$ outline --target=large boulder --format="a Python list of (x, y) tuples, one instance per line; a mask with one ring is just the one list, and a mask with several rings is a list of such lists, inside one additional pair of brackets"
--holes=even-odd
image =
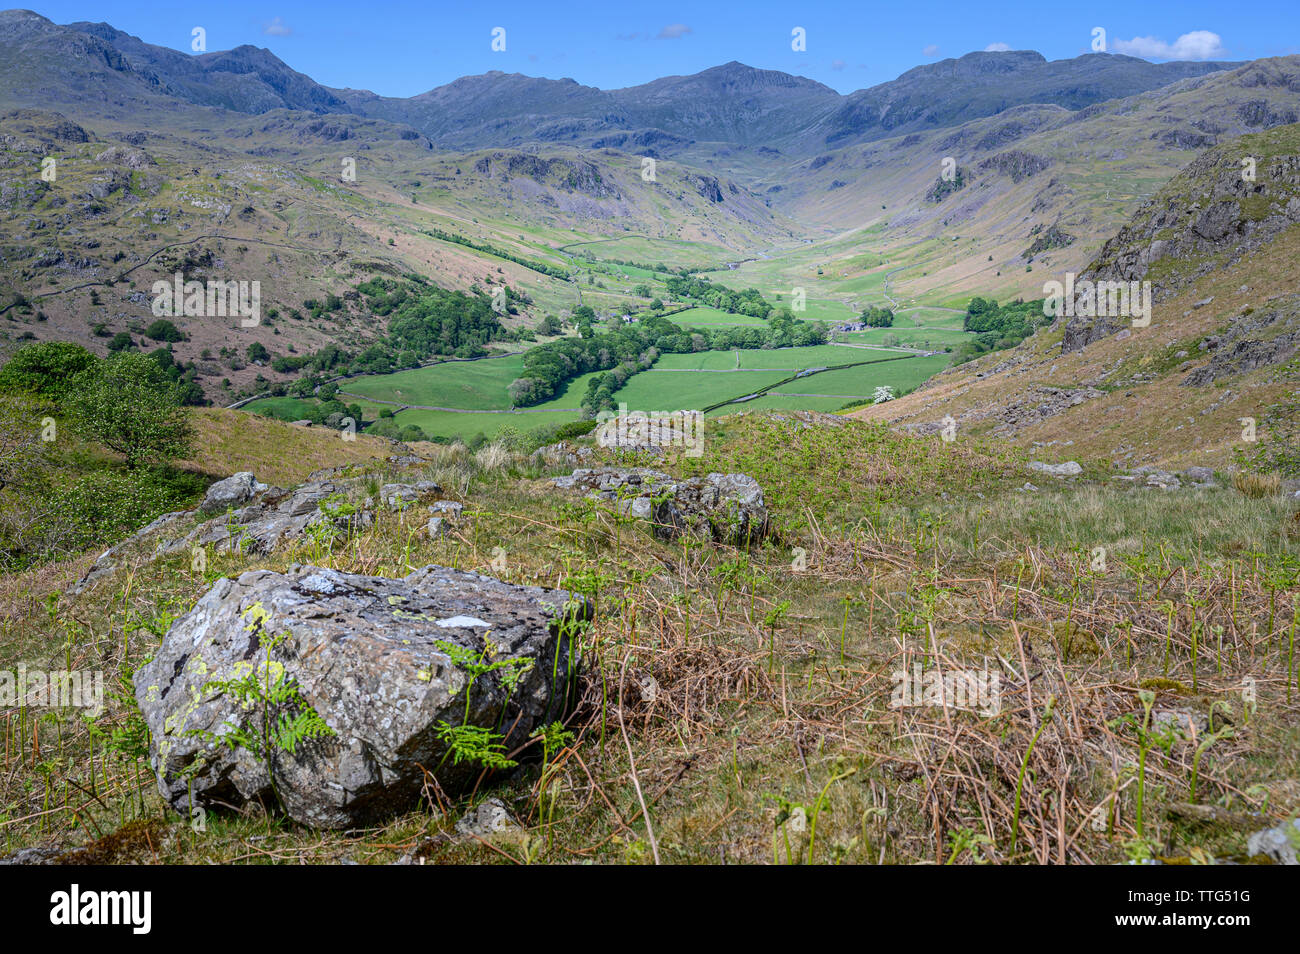
[[(445, 791), (455, 791), (475, 782), (483, 767), (457, 758), (446, 742), (446, 729), (468, 725), (501, 732), (505, 753), (520, 745), (534, 729), (562, 716), (567, 696), (573, 621), (590, 617), (589, 605), (563, 591), (513, 585), (471, 573), (430, 565), (401, 579), (355, 575), (309, 566), (293, 566), (284, 574), (258, 569), (218, 582), (168, 631), (157, 654), (134, 677), (135, 693), (151, 735), (151, 759), (162, 795), (179, 811), (249, 802), (280, 803), (291, 818), (313, 827), (344, 828), (367, 824), (415, 806), (431, 774)], [(329, 730), (289, 747), (267, 739), (266, 716), (274, 726), (287, 719), (306, 725), (317, 716)], [(229, 744), (232, 731), (252, 740)], [(248, 693), (252, 682), (274, 691)]]
[(650, 520), (656, 535), (664, 539), (672, 539), (688, 534), (735, 546), (746, 546), (760, 542), (768, 529), (768, 514), (760, 485), (748, 475), (717, 473), (681, 480), (648, 468), (604, 468), (578, 468), (570, 476), (552, 479), (556, 487), (563, 489), (585, 491), (588, 497), (612, 503), (620, 512)]
[(241, 506), (266, 489), (268, 485), (258, 482), (252, 472), (240, 472), (228, 478), (216, 482), (209, 487), (204, 499), (199, 508), (204, 514), (212, 515), (222, 513), (232, 508)]

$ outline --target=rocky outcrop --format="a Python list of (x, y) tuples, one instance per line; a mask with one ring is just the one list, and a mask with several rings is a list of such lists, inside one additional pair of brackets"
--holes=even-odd
[(1009, 177), (1014, 183), (1018, 183), (1049, 168), (1051, 164), (1051, 159), (1025, 151), (1012, 149), (995, 155), (979, 163), (977, 169), (984, 172), (993, 171)]
[(1287, 362), (1300, 351), (1300, 295), (1279, 306), (1258, 314), (1240, 315), (1234, 318), (1230, 328), (1222, 334), (1211, 335), (1202, 341), (1201, 348), (1212, 355), (1209, 363), (1193, 370), (1182, 382), (1185, 386), (1200, 387), (1211, 385), (1220, 380), (1260, 368)]
[(699, 411), (686, 410), (653, 417), (644, 413), (635, 412), (607, 417), (603, 414), (597, 416), (598, 425), (593, 432), (597, 446), (604, 448), (611, 448), (658, 457), (662, 456), (672, 448), (679, 448), (688, 456), (699, 456), (703, 453), (704, 433), (704, 417)]
[(1060, 229), (1058, 225), (1054, 224), (1047, 228), (1036, 227), (1030, 234), (1034, 237), (1029, 247), (1022, 253), (1023, 257), (1030, 258), (1046, 251), (1067, 247), (1075, 242), (1075, 236)]
[(691, 535), (734, 546), (747, 546), (760, 542), (767, 532), (769, 517), (760, 485), (748, 475), (713, 473), (683, 480), (646, 468), (606, 468), (578, 468), (570, 476), (553, 479), (554, 486), (562, 489), (585, 491), (588, 497), (613, 503), (620, 512), (651, 521), (654, 533), (663, 540)]
[(1068, 461), (1058, 464), (1051, 464), (1032, 460), (1028, 465), (1029, 469), (1045, 475), (1061, 478), (1069, 476), (1076, 476), (1082, 473), (1082, 466), (1075, 461)]
[(595, 452), (591, 446), (567, 441), (560, 441), (554, 444), (544, 446), (533, 452), (532, 458), (542, 464), (575, 467), (592, 457)]
[[(360, 478), (314, 480), (292, 489), (267, 488), (250, 473), (241, 473), (213, 485), (197, 511), (166, 514), (100, 556), (71, 591), (77, 595), (115, 571), (126, 556), (134, 551), (151, 560), (187, 552), (194, 548), (224, 547), (254, 554), (269, 554), (287, 542), (315, 534), (331, 537), (345, 536), (374, 524), (378, 503), (400, 512), (441, 492), (437, 484), (427, 480), (408, 484), (384, 484), (379, 502), (361, 495)], [(233, 505), (242, 498), (243, 506)]]
[(240, 472), (228, 478), (216, 482), (209, 487), (204, 499), (199, 508), (202, 513), (212, 515), (224, 512), (228, 509), (241, 506), (250, 500), (259, 493), (267, 489), (267, 485), (258, 482), (252, 472)]
[(1093, 387), (1073, 388), (1058, 388), (1039, 385), (1029, 389), (1029, 397), (995, 409), (993, 415), (1000, 421), (993, 429), (994, 435), (1003, 436), (1060, 414), (1089, 400), (1102, 396), (1103, 392)]
[(425, 496), (442, 492), (440, 486), (432, 481), (420, 481), (413, 484), (402, 484), (396, 483), (386, 484), (380, 489), (379, 498), (385, 506), (393, 510), (405, 510)]
[(695, 190), (700, 196), (713, 203), (720, 203), (724, 201), (724, 196), (718, 179), (714, 176), (701, 173), (689, 173), (684, 176), (685, 182)]
[(355, 575), (309, 566), (293, 566), (284, 574), (258, 569), (216, 583), (188, 613), (173, 624), (154, 657), (134, 677), (135, 695), (151, 734), (150, 757), (162, 796), (187, 818), (193, 809), (278, 802), (292, 819), (314, 827), (343, 828), (366, 824), (414, 807), (431, 774), (448, 793), (472, 784), (484, 767), (448, 740), (475, 731), (501, 732), (501, 754), (521, 744), (535, 728), (559, 717), (565, 708), (574, 621), (590, 618), (590, 606), (563, 591), (511, 585), (488, 577), (431, 565), (400, 579)]
[[(1139, 209), (1130, 223), (1104, 245), (1095, 260), (1079, 277), (1076, 286), (1086, 281), (1142, 281), (1155, 264), (1163, 262), (1160, 281), (1152, 287), (1155, 302), (1207, 274), (1232, 264), (1256, 250), (1300, 220), (1300, 156), (1293, 132), (1283, 128), (1262, 134), (1266, 140), (1245, 145), (1236, 141), (1214, 148), (1195, 160), (1154, 198)], [(1124, 316), (1064, 317), (1063, 353), (1080, 350), (1130, 323)], [(1253, 178), (1244, 174), (1243, 158), (1256, 157)]]

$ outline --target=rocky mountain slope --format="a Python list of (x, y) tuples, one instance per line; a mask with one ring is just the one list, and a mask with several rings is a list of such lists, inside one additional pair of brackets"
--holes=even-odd
[[(1289, 125), (1229, 141), (1203, 155), (1143, 206), (1076, 280), (1150, 282), (1155, 303), (1149, 327), (1122, 316), (1062, 317), (1011, 351), (994, 353), (944, 372), (904, 399), (857, 412), (857, 416), (888, 420), (922, 431), (936, 431), (949, 416), (960, 434), (994, 433), (1049, 457), (1107, 458), (1119, 465), (1224, 463), (1264, 460), (1288, 473), (1295, 468), (1294, 424), (1300, 388), (1300, 298), (1294, 287), (1294, 264), (1300, 252), (1300, 126)], [(1245, 158), (1255, 159), (1254, 182), (1242, 177)]]

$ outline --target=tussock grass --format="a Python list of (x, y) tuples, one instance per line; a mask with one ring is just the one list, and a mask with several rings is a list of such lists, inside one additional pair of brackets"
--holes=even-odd
[(1245, 496), (1256, 499), (1275, 495), (1279, 493), (1281, 488), (1281, 477), (1277, 474), (1261, 474), (1246, 472), (1239, 472), (1233, 475), (1233, 486)]

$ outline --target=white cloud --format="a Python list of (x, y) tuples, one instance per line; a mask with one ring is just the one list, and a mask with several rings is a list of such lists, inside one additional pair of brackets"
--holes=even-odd
[(937, 57), (940, 52), (940, 47), (934, 44), (925, 46), (922, 52), (924, 56), (931, 58)]
[(681, 38), (693, 32), (689, 26), (678, 23), (676, 24), (671, 24), (662, 28), (658, 35), (658, 39), (674, 39)]
[(846, 65), (845, 61), (841, 59), (834, 59), (831, 64), (831, 69), (835, 71), (842, 71)]
[(292, 28), (283, 22), (282, 18), (278, 16), (264, 26), (263, 34), (271, 36), (284, 37), (292, 35)]
[(1009, 44), (1002, 42), (994, 42), (985, 47), (985, 52), (1006, 52), (1011, 50), (1012, 48)]
[(1113, 49), (1117, 52), (1150, 59), (1171, 60), (1209, 60), (1223, 57), (1226, 53), (1220, 36), (1213, 32), (1201, 30), (1182, 34), (1172, 45), (1156, 37), (1136, 37), (1130, 40), (1115, 40), (1112, 44)]

